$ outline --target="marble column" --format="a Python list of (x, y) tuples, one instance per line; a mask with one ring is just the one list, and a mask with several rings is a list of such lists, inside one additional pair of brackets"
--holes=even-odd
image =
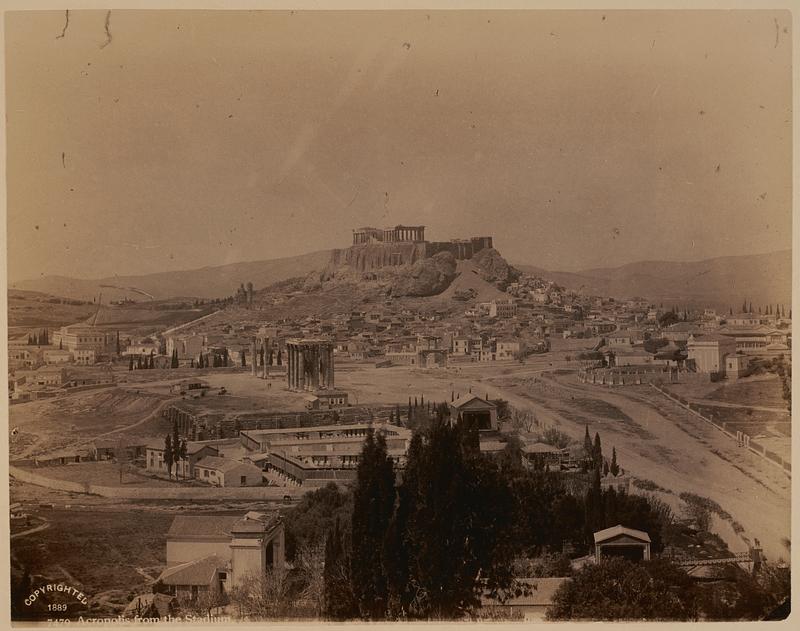
[(290, 390), (292, 388), (291, 365), (291, 361), (290, 348), (287, 343), (286, 349), (286, 353), (287, 375), (287, 383)]
[(305, 377), (306, 369), (305, 354), (305, 350), (303, 346), (298, 346), (297, 352), (298, 354), (298, 363), (299, 377), (298, 390), (304, 390), (306, 386), (306, 375)]
[(313, 391), (317, 389), (319, 384), (318, 382), (319, 378), (319, 362), (318, 351), (319, 347), (315, 345), (311, 350), (311, 356), (310, 387), (309, 389)]
[(299, 383), (298, 362), (298, 354), (297, 347), (293, 345), (289, 347), (291, 356), (291, 361), (292, 389), (297, 391)]
[(256, 375), (256, 346), (255, 339), (251, 340), (250, 349), (251, 371), (252, 376), (255, 377)]
[(327, 388), (332, 389), (335, 387), (334, 380), (334, 364), (333, 349), (331, 345), (328, 349), (327, 374), (326, 382)]

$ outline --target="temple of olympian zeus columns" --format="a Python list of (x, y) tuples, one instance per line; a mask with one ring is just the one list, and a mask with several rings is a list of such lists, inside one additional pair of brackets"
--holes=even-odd
[(301, 391), (334, 390), (334, 368), (333, 345), (331, 341), (315, 339), (294, 339), (286, 341), (288, 389), (294, 391)]
[[(250, 346), (251, 368), (252, 376), (266, 379), (268, 376), (268, 360), (267, 355), (270, 344), (270, 336), (260, 334), (252, 339)], [(263, 366), (259, 368), (258, 364), (259, 354), (263, 351)]]

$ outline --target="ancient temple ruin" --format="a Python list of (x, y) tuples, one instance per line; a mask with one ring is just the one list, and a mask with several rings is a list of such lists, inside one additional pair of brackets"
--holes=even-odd
[(380, 229), (369, 227), (363, 227), (353, 231), (353, 245), (372, 243), (420, 242), (425, 240), (424, 235), (425, 226), (405, 226), (400, 225), (390, 228)]
[(458, 260), (467, 260), (472, 258), (479, 252), (493, 247), (493, 238), (489, 236), (478, 236), (447, 241), (425, 241), (425, 226), (421, 225), (412, 226), (398, 225), (386, 228), (363, 227), (353, 230), (353, 242), (349, 248), (332, 250), (330, 265), (347, 265), (361, 271), (371, 270), (389, 266), (411, 265), (423, 259), (432, 257), (441, 252), (449, 252)]
[(287, 360), (287, 377), (289, 390), (296, 391), (303, 391), (334, 390), (334, 370), (333, 343), (327, 340), (313, 339), (293, 339), (286, 342)]

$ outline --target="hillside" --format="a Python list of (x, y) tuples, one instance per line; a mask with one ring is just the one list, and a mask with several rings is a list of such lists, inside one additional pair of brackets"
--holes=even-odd
[(590, 294), (622, 298), (639, 296), (658, 303), (683, 305), (688, 304), (713, 306), (719, 309), (738, 308), (745, 299), (756, 305), (782, 303), (788, 306), (791, 302), (791, 250), (766, 254), (723, 257), (691, 262), (645, 261), (628, 264), (620, 267), (583, 270), (574, 273), (550, 271), (528, 265), (516, 265), (522, 271), (550, 279), (566, 288)]
[(38, 292), (34, 292), (15, 290), (8, 290), (8, 325), (11, 332), (16, 332), (16, 327), (31, 328), (55, 328), (88, 318), (95, 313), (97, 307), (90, 302), (86, 303), (78, 300), (68, 302), (60, 297)]
[(246, 262), (189, 270), (132, 276), (120, 276), (97, 279), (78, 279), (61, 276), (45, 276), (40, 278), (9, 283), (9, 290), (16, 289), (34, 291), (90, 301), (102, 292), (104, 301), (121, 299), (127, 296), (141, 301), (148, 299), (127, 288), (134, 288), (152, 295), (156, 299), (185, 296), (209, 299), (226, 297), (235, 293), (237, 287), (242, 283), (252, 282), (256, 289), (261, 288), (291, 277), (304, 275), (314, 270), (324, 268), (330, 257), (330, 251), (319, 251), (292, 257), (262, 261)]
[(447, 289), (438, 296), (443, 300), (459, 299), (459, 296), (473, 302), (488, 302), (492, 300), (507, 298), (507, 294), (482, 278), (481, 271), (472, 261), (462, 260), (457, 263), (457, 275)]
[[(719, 309), (737, 308), (746, 299), (756, 305), (781, 303), (789, 305), (791, 301), (791, 252), (787, 250), (770, 254), (724, 257), (692, 262), (642, 261), (615, 268), (601, 268), (570, 272), (551, 271), (530, 265), (515, 264), (520, 271), (549, 279), (567, 288), (590, 294), (620, 298), (640, 296), (658, 303), (715, 307)], [(143, 290), (158, 299), (187, 296), (209, 299), (231, 295), (241, 283), (252, 282), (257, 290), (294, 278), (305, 278), (316, 271), (315, 280), (305, 288), (312, 291), (321, 287), (321, 281), (331, 276), (331, 251), (320, 251), (293, 257), (155, 274), (87, 280), (56, 276), (12, 283), (8, 290), (30, 290), (63, 297), (90, 301), (102, 291), (104, 302), (127, 296), (142, 301), (148, 300), (129, 290), (100, 287), (106, 285)], [(485, 280), (495, 281), (508, 271), (514, 272), (496, 251), (492, 250), (473, 261)], [(33, 324), (46, 321), (39, 308), (27, 313), (19, 309), (17, 323)], [(364, 274), (348, 265), (336, 265), (338, 277), (346, 267), (355, 273), (343, 274), (342, 281), (360, 283)], [(74, 309), (82, 314), (89, 309)]]

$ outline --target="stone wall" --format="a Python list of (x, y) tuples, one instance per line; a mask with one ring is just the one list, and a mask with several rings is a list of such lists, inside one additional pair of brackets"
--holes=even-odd
[(293, 487), (206, 487), (110, 487), (73, 482), (51, 478), (13, 466), (9, 466), (10, 476), (21, 481), (58, 491), (96, 495), (113, 498), (149, 500), (164, 499), (187, 500), (213, 500), (217, 499), (236, 500), (281, 500), (286, 495), (297, 498), (306, 491)]
[(361, 245), (355, 245), (345, 249), (338, 249), (332, 250), (329, 268), (335, 268), (341, 266), (348, 266), (360, 272), (371, 271), (386, 267), (391, 267), (403, 265), (409, 266), (429, 256), (427, 252), (425, 242), (405, 243), (373, 243)]

